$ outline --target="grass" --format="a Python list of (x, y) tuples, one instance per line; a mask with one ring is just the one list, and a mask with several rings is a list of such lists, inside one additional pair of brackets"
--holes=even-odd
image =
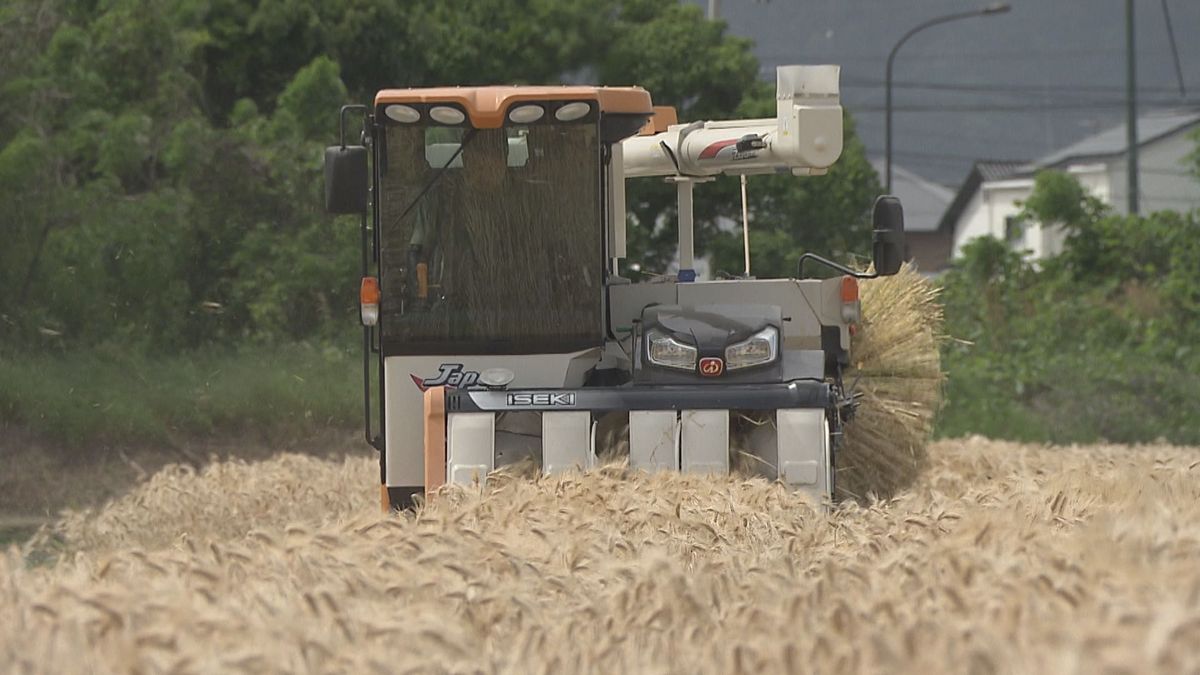
[(101, 442), (171, 442), (181, 436), (205, 435), (217, 431), (250, 431), (304, 433), (321, 428), (355, 425), (361, 413), (361, 380), (357, 354), (348, 349), (304, 343), (225, 350), (207, 350), (172, 356), (148, 356), (110, 348), (54, 354), (0, 356), (0, 422), (45, 438), (73, 445)]

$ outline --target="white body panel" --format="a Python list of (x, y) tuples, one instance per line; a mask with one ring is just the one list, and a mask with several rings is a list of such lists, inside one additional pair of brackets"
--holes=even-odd
[(547, 412), (542, 414), (542, 453), (543, 471), (548, 474), (558, 473), (566, 471), (587, 469), (592, 466), (594, 454), (591, 414), (585, 411), (576, 412)]
[(825, 411), (816, 409), (777, 410), (776, 417), (779, 479), (790, 487), (803, 490), (819, 501), (828, 499), (832, 486), (832, 466), (830, 454), (829, 426)]
[[(649, 472), (678, 471), (724, 475), (730, 471), (730, 410), (654, 410), (630, 412), (628, 431), (629, 463), (632, 468)], [(832, 499), (833, 480), (830, 429), (825, 409), (784, 409), (775, 411), (773, 420), (748, 437), (743, 437), (744, 451), (757, 456), (757, 466), (767, 469), (764, 477), (782, 482), (790, 488), (807, 492), (817, 503), (827, 503)], [(451, 413), (447, 415), (447, 483), (466, 485), (484, 481), (489, 473), (497, 467), (496, 414), (489, 413)], [(543, 412), (540, 445), (543, 472), (550, 474), (591, 468), (595, 463), (594, 425), (587, 411)]]
[(634, 411), (630, 413), (629, 440), (631, 467), (649, 471), (664, 470), (681, 470), (689, 472), (725, 474), (729, 472), (729, 410), (663, 410), (659, 411)]
[(477, 480), (482, 482), (495, 467), (495, 415), (491, 413), (460, 413), (447, 415), (447, 481), (452, 484), (469, 484)]
[(481, 372), (489, 368), (502, 367), (510, 370), (516, 375), (512, 387), (577, 387), (582, 385), (585, 372), (599, 360), (600, 348), (569, 354), (465, 356), (459, 355), (433, 356), (388, 356), (384, 361), (386, 482), (388, 486), (418, 486), (424, 484), (423, 392), (414, 379), (422, 380), (436, 377), (443, 364), (456, 364), (461, 366), (460, 372)]
[(684, 472), (723, 474), (729, 473), (729, 429), (730, 413), (726, 410), (685, 410), (680, 413), (681, 435), (681, 468)]
[(678, 413), (672, 409), (663, 411), (630, 411), (629, 439), (630, 443), (630, 466), (636, 469), (643, 469), (648, 471), (663, 470), (679, 470), (679, 422)]
[[(660, 134), (633, 137), (622, 142), (625, 177), (772, 173), (783, 170), (799, 175), (824, 173), (840, 156), (843, 143), (843, 124), (839, 93), (839, 67), (828, 65), (815, 66), (786, 66), (777, 68), (777, 117), (773, 119), (754, 119), (673, 125)], [(740, 152), (735, 149), (736, 141), (747, 135), (758, 136), (766, 147)]]
[(621, 143), (613, 143), (612, 148), (612, 158), (607, 168), (609, 189), (608, 193), (609, 215), (607, 229), (609, 257), (614, 258), (625, 258), (627, 254), (627, 239), (626, 222), (627, 212), (625, 192), (625, 179), (623, 165), (623, 147)]
[[(629, 466), (646, 472), (679, 471), (725, 475), (730, 471), (730, 410), (660, 410), (630, 411), (628, 431)], [(772, 423), (764, 425), (743, 440), (742, 450), (757, 457), (758, 475), (781, 482), (793, 489), (807, 492), (817, 503), (826, 504), (832, 499), (833, 471), (829, 420), (824, 409), (784, 409), (775, 411)], [(482, 483), (499, 464), (495, 412), (448, 413), (447, 418), (447, 483), (463, 485)], [(595, 425), (588, 411), (541, 412), (540, 453), (543, 471), (548, 474), (590, 469), (595, 463)]]

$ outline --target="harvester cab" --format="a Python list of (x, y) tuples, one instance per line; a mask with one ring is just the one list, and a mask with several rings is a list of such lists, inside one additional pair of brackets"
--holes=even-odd
[[(857, 280), (867, 275), (809, 252), (794, 279), (744, 279), (698, 280), (693, 245), (692, 190), (720, 174), (821, 176), (841, 154), (843, 137), (837, 66), (788, 66), (779, 69), (776, 118), (675, 124), (672, 111), (652, 107), (650, 95), (638, 87), (477, 87), (382, 90), (371, 106), (347, 106), (342, 109), (341, 142), (326, 150), (326, 206), (331, 213), (361, 216), (364, 415), (367, 441), (379, 450), (383, 505), (400, 509), (445, 483), (471, 483), (508, 464), (531, 463), (548, 473), (588, 468), (612, 455), (626, 455), (632, 468), (725, 473), (735, 468), (781, 481), (825, 501), (832, 497), (834, 456), (841, 430), (853, 414), (853, 397), (843, 388), (842, 369), (849, 361), (850, 332), (860, 319)], [(626, 252), (625, 181), (654, 176), (675, 184), (678, 198), (678, 273), (636, 284), (620, 275)], [(903, 256), (903, 217), (898, 200), (884, 195), (875, 204), (874, 275), (895, 274)], [(839, 277), (803, 279), (805, 261), (836, 269)]]

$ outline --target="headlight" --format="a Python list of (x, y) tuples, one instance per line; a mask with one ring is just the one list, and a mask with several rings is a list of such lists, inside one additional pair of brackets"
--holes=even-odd
[(647, 335), (648, 343), (648, 358), (650, 362), (658, 366), (689, 370), (694, 370), (696, 366), (697, 348), (682, 343), (669, 336), (656, 332), (652, 332)]
[(778, 330), (773, 327), (768, 327), (744, 341), (727, 347), (725, 351), (726, 369), (732, 370), (770, 363), (775, 359), (777, 354)]

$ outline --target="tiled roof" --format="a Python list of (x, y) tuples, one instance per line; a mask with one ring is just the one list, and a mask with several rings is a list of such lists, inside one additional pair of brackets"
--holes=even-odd
[[(1127, 152), (1126, 124), (1122, 123), (1043, 157), (1035, 162), (1037, 168), (1053, 168), (1073, 160), (1088, 158), (1098, 159)], [(1139, 147), (1181, 129), (1200, 123), (1200, 111), (1190, 110), (1188, 111), (1170, 111), (1149, 113), (1138, 117)]]
[(974, 166), (974, 170), (979, 172), (982, 180), (987, 181), (1000, 180), (1028, 173), (1033, 169), (1030, 163), (1025, 161), (999, 160), (978, 160)]

